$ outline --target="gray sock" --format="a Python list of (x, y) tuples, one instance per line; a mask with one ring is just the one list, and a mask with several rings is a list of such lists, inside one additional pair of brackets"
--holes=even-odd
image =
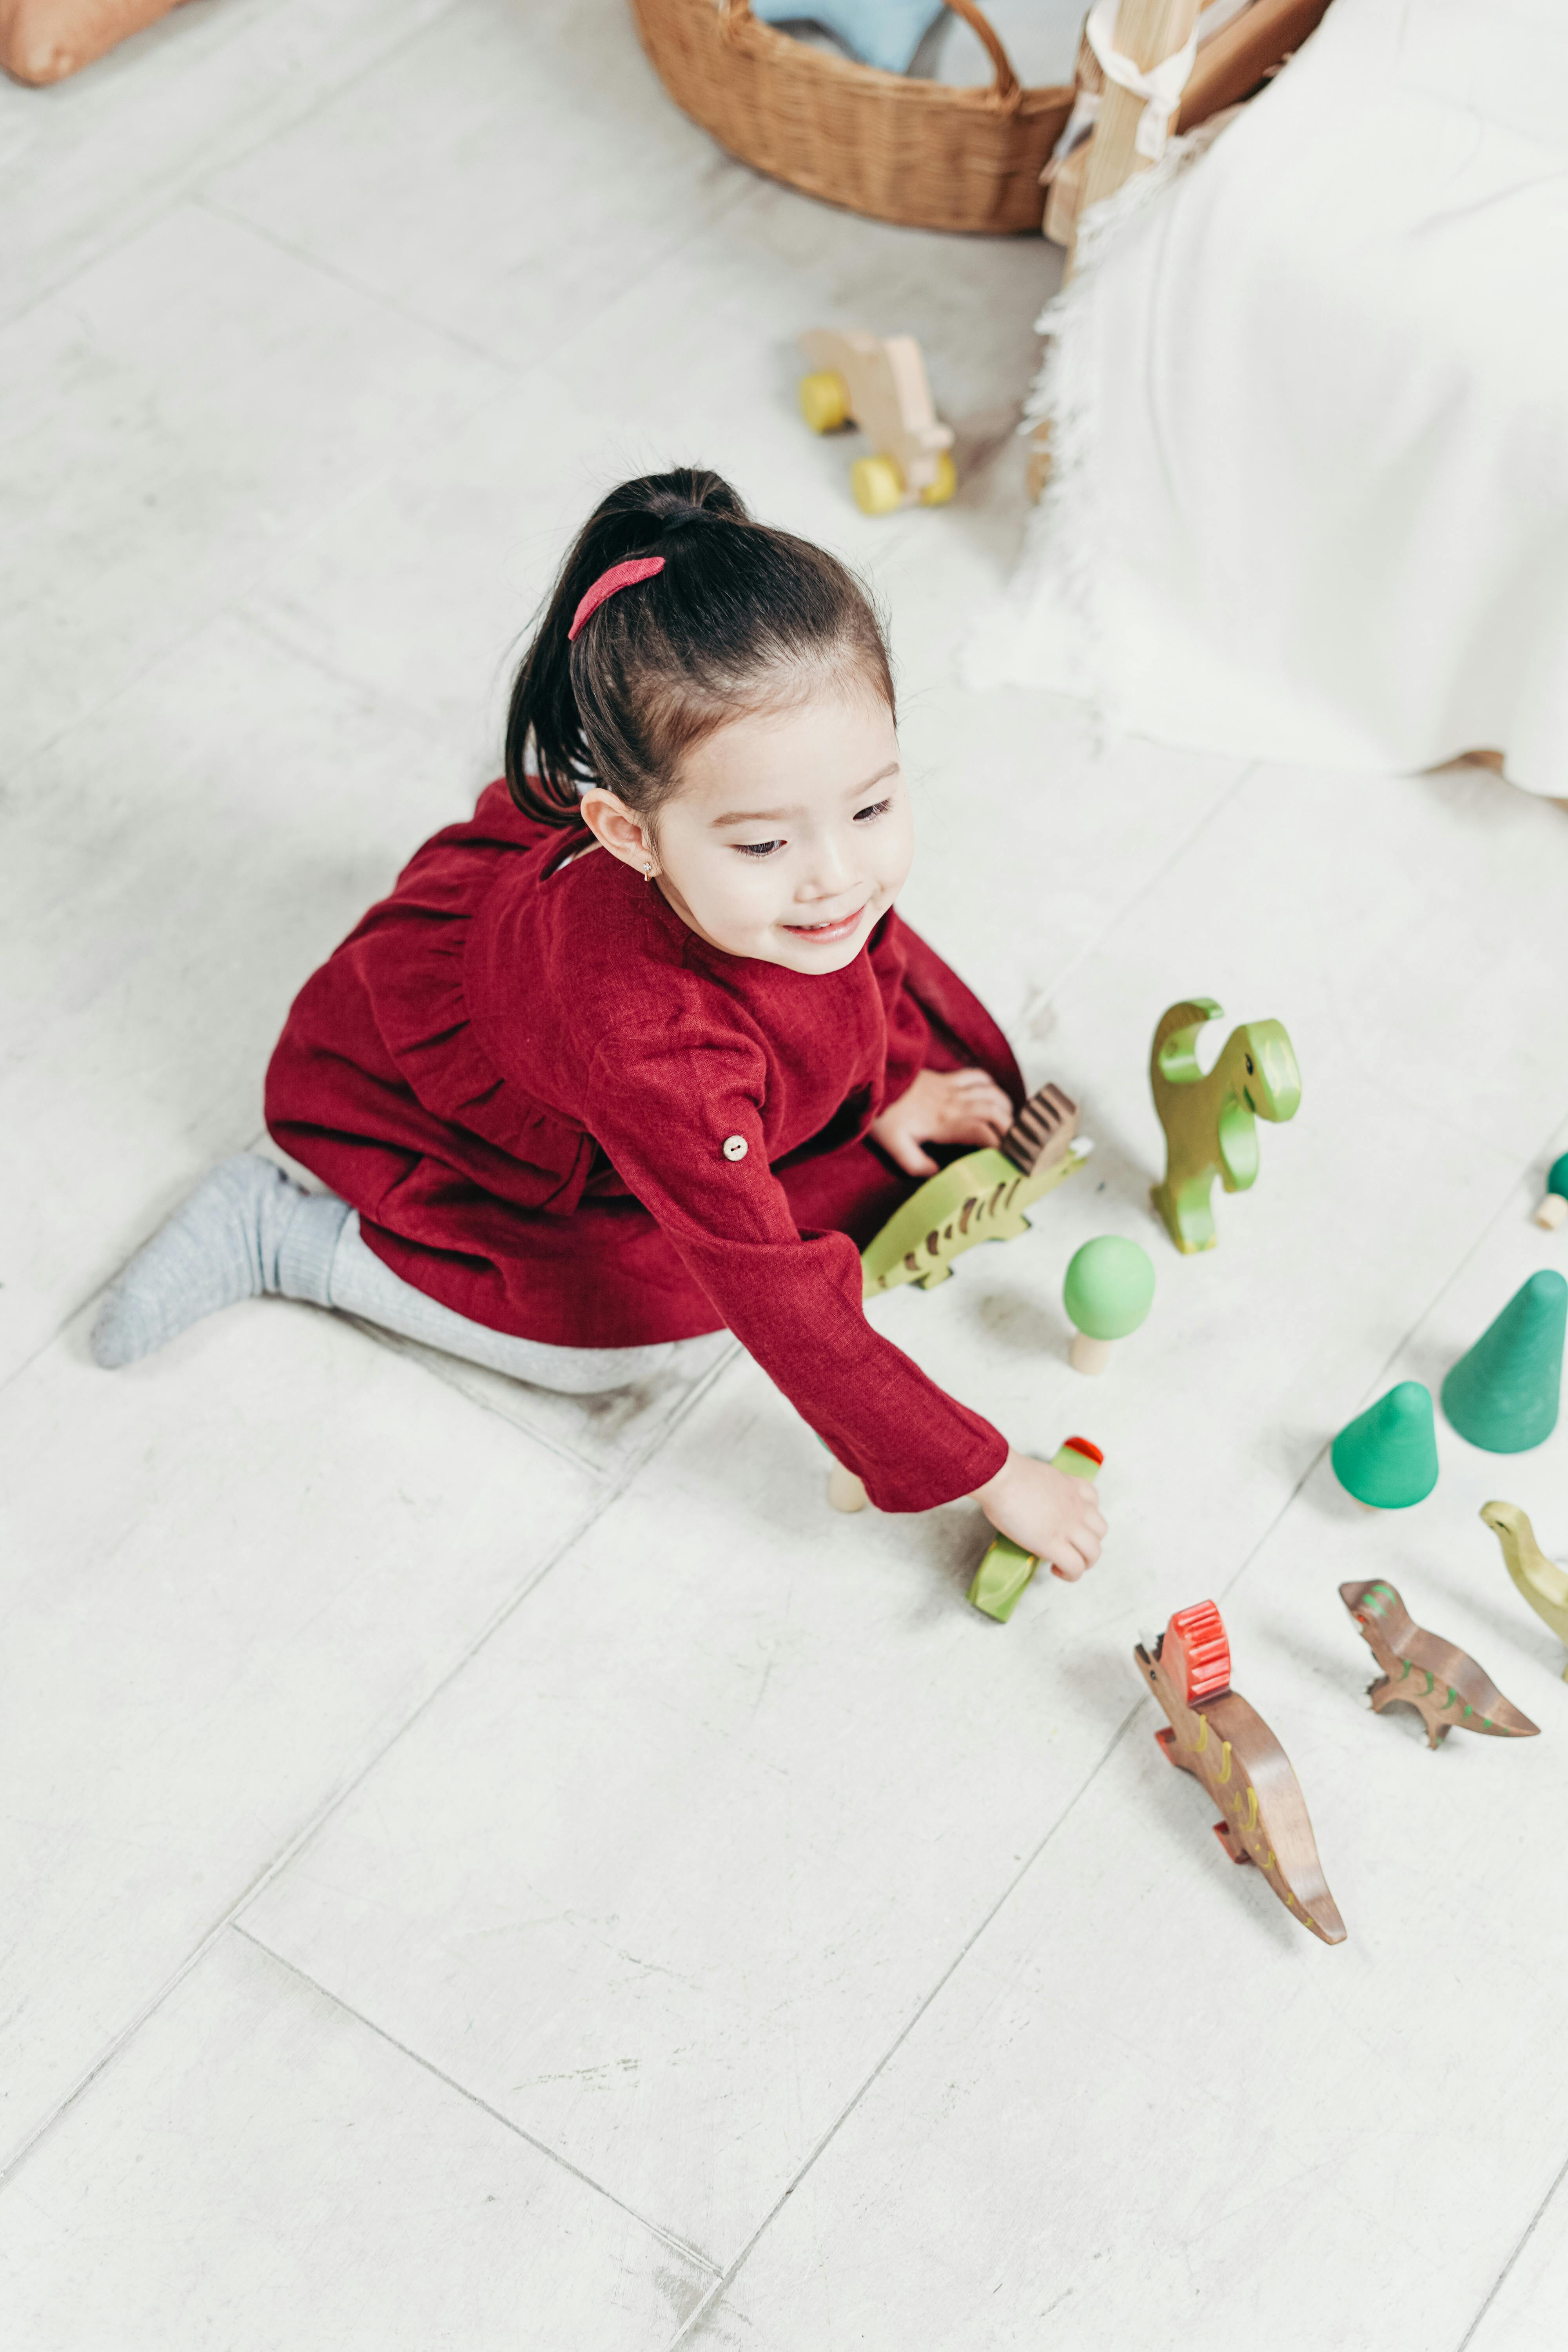
[(332, 1194), (308, 1194), (268, 1159), (241, 1153), (217, 1167), (121, 1274), (100, 1310), (89, 1342), (95, 1360), (105, 1369), (117, 1369), (156, 1350), (197, 1320), (243, 1298), (273, 1293), (328, 1306), (330, 1266), (349, 1208)]

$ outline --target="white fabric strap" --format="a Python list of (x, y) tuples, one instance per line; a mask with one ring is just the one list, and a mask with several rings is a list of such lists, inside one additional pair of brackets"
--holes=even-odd
[(1073, 106), (1067, 123), (1054, 149), (1045, 176), (1047, 180), (1087, 137), (1098, 120), (1102, 94), (1080, 89), (1075, 91)]
[(1197, 31), (1195, 24), (1184, 47), (1144, 72), (1114, 46), (1119, 0), (1095, 0), (1085, 25), (1085, 34), (1107, 80), (1145, 101), (1134, 140), (1135, 152), (1150, 163), (1159, 163), (1166, 148), (1170, 121), (1191, 73), (1197, 51)]

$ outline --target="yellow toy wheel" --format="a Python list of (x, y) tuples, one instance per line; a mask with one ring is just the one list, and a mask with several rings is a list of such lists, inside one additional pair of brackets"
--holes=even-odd
[(957, 475), (951, 451), (943, 449), (939, 457), (936, 479), (918, 493), (919, 502), (926, 506), (935, 506), (948, 502), (954, 495), (957, 486)]
[(884, 454), (858, 459), (851, 470), (852, 492), (858, 509), (868, 515), (884, 514), (895, 510), (904, 502), (904, 483), (901, 472), (895, 460)]
[(798, 389), (800, 407), (806, 423), (815, 433), (823, 434), (838, 429), (847, 422), (850, 415), (848, 385), (841, 373), (835, 370), (823, 370), (806, 375), (800, 380)]

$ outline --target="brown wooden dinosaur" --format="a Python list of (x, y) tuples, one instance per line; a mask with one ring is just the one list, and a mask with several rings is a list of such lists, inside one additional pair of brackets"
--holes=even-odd
[(1173, 1613), (1152, 1654), (1140, 1643), (1134, 1653), (1139, 1668), (1169, 1719), (1170, 1728), (1154, 1735), (1170, 1762), (1197, 1777), (1224, 1814), (1215, 1832), (1234, 1863), (1254, 1863), (1293, 1916), (1328, 1945), (1345, 1941), (1346, 1929), (1326, 1885), (1301, 1790), (1288, 1759), (1272, 1732), (1244, 1698), (1231, 1689), (1228, 1642), (1217, 1607), (1208, 1601)]
[(1417, 1626), (1411, 1618), (1396, 1589), (1384, 1580), (1341, 1584), (1340, 1595), (1384, 1672), (1368, 1690), (1373, 1710), (1381, 1713), (1392, 1705), (1407, 1704), (1420, 1713), (1431, 1748), (1436, 1749), (1453, 1727), (1505, 1738), (1537, 1736), (1540, 1728), (1501, 1695), (1477, 1662), (1468, 1653)]

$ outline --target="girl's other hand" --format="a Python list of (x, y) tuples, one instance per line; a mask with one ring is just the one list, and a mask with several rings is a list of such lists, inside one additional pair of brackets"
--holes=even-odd
[(923, 1069), (905, 1094), (885, 1110), (870, 1126), (869, 1135), (904, 1171), (921, 1178), (937, 1172), (937, 1164), (921, 1147), (925, 1143), (994, 1146), (1013, 1120), (1014, 1108), (1008, 1097), (984, 1070), (972, 1068), (951, 1072)]
[(1065, 1580), (1075, 1580), (1097, 1562), (1107, 1529), (1093, 1482), (1063, 1474), (1044, 1463), (1013, 1451), (1000, 1472), (973, 1495), (996, 1529), (1026, 1550), (1048, 1562), (1054, 1573)]

